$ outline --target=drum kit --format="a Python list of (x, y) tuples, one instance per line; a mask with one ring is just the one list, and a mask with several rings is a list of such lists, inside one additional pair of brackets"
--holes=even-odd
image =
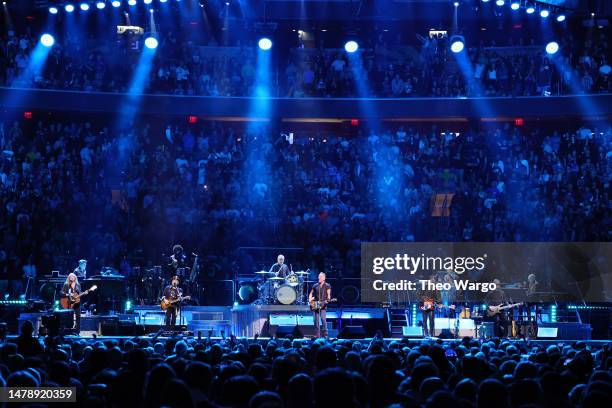
[[(294, 304), (303, 305), (307, 304), (307, 298), (308, 284), (313, 282), (307, 280), (309, 274), (309, 270), (303, 271), (292, 272), (284, 278), (276, 275), (275, 272), (261, 271), (255, 271), (256, 279), (241, 282), (239, 292), (240, 298), (246, 301), (254, 299), (253, 303), (271, 305), (275, 304), (286, 305), (290, 305)], [(247, 294), (251, 296), (249, 300)], [(253, 287), (256, 286), (256, 291)]]

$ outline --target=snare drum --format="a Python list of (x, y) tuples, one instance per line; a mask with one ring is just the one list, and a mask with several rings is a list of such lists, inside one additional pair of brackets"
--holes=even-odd
[(294, 303), (297, 299), (297, 294), (294, 288), (288, 284), (284, 284), (277, 289), (275, 293), (275, 297), (278, 303), (285, 305), (289, 305)]
[(298, 286), (300, 282), (300, 280), (297, 274), (293, 273), (290, 274), (285, 277), (285, 284), (289, 285), (293, 287)]

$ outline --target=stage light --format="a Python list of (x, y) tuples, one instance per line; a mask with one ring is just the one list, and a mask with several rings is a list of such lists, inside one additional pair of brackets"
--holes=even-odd
[(526, 8), (526, 13), (529, 14), (533, 14), (535, 12), (535, 8), (531, 6), (530, 6)]
[(451, 48), (452, 52), (457, 53), (461, 52), (464, 48), (464, 43), (461, 41), (456, 41), (451, 44)]
[(165, 3), (168, 1), (166, 0), (160, 0), (160, 3)]
[(351, 40), (346, 42), (344, 47), (345, 51), (349, 53), (353, 53), (357, 51), (359, 47), (358, 43), (355, 41)]
[(502, 6), (505, 4), (505, 0), (496, 0), (496, 5), (501, 7)]
[(465, 46), (465, 41), (463, 37), (461, 36), (454, 36), (450, 38), (451, 48), (450, 46), (451, 50), (453, 53), (459, 53), (463, 51)]
[(152, 0), (144, 0), (144, 4), (148, 4), (147, 5), (152, 3)]
[(485, 3), (489, 2), (489, 0), (482, 0), (483, 3)]
[(566, 17), (564, 14), (559, 14), (561, 15), (558, 15), (556, 19), (558, 22), (562, 22), (565, 21)]
[(66, 12), (71, 13), (73, 12), (75, 8), (74, 7), (72, 4), (67, 4), (66, 6), (65, 4), (65, 8), (64, 6)]
[(54, 14), (54, 15), (58, 13), (58, 9), (55, 7), (50, 7), (49, 10), (50, 14)]
[(235, 307), (239, 306), (239, 302), (235, 301), (233, 304), (234, 308)]
[(53, 36), (47, 33), (45, 33), (40, 37), (40, 41), (42, 45), (46, 47), (50, 47), (53, 46), (55, 41)]
[(128, 5), (133, 6), (135, 6), (137, 3), (137, 1), (135, 0), (128, 0)]
[(158, 45), (158, 41), (156, 38), (152, 37), (147, 37), (149, 38), (146, 38), (144, 43), (147, 48), (150, 49), (156, 49)]
[(540, 16), (543, 18), (547, 18), (549, 15), (549, 11), (545, 9), (544, 9), (540, 11)]
[(96, 5), (97, 9), (101, 10), (105, 8), (106, 4), (104, 2), (100, 1), (96, 3)]
[(111, 3), (113, 7), (116, 7), (114, 8), (120, 7), (121, 3), (119, 0), (113, 0), (115, 1), (111, 1), (113, 2)]
[(545, 48), (547, 54), (552, 55), (558, 52), (559, 48), (559, 47), (558, 43), (553, 41), (548, 43)]
[(259, 40), (258, 45), (260, 49), (266, 51), (271, 49), (272, 45), (272, 41), (268, 38), (264, 37)]
[(80, 9), (83, 11), (88, 11), (90, 7), (89, 4), (85, 3), (81, 3), (80, 5)]
[(454, 2), (454, 7), (458, 7), (459, 6), (459, 2), (455, 1), (457, 2)]
[(127, 311), (131, 311), (132, 309), (132, 302), (129, 300), (127, 300), (125, 306), (125, 310)]
[(512, 2), (510, 6), (512, 10), (516, 11), (517, 10), (520, 8), (520, 3), (516, 2)]

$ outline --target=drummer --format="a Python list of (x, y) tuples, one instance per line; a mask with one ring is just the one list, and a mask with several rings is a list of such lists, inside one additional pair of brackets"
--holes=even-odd
[(277, 263), (273, 264), (270, 269), (269, 271), (270, 273), (274, 273), (279, 277), (284, 278), (290, 273), (289, 268), (285, 263), (284, 264), (285, 259), (284, 255), (280, 254), (279, 254), (277, 258)]

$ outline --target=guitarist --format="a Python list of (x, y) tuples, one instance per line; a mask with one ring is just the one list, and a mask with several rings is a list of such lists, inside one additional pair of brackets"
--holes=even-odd
[(61, 297), (68, 298), (69, 303), (70, 307), (74, 310), (74, 326), (78, 336), (80, 333), (80, 320), (81, 316), (80, 309), (80, 302), (74, 303), (71, 302), (70, 299), (73, 294), (81, 294), (81, 287), (78, 281), (78, 276), (74, 273), (70, 273), (67, 277), (65, 282), (60, 292)]
[[(508, 302), (508, 299), (503, 289), (501, 289), (501, 283), (499, 279), (495, 278), (492, 282), (496, 284), (496, 289), (489, 292), (486, 298), (487, 305), (495, 306), (502, 305)], [(494, 335), (497, 337), (503, 337), (507, 336), (508, 330), (508, 326), (507, 311), (503, 310), (488, 319), (492, 320), (494, 323)]]
[[(163, 293), (163, 297), (171, 301), (182, 297), (182, 291), (179, 287), (179, 277), (176, 275), (172, 277), (171, 284), (165, 287)], [(166, 326), (176, 326), (176, 321), (177, 311), (180, 306), (180, 301), (171, 305), (166, 309), (165, 316), (165, 322)]]
[[(434, 289), (427, 289), (419, 291), (419, 297), (422, 303), (421, 309), (422, 313), (422, 317), (423, 333), (424, 337), (433, 337), (435, 334), (435, 311), (436, 305), (440, 304), (441, 300), (440, 292)], [(432, 274), (429, 279), (429, 283), (432, 285), (436, 285), (436, 275)]]
[[(327, 302), (331, 300), (331, 285), (326, 282), (326, 274), (322, 271), (318, 276), (318, 282), (312, 288), (309, 295), (309, 304), (314, 301)], [(313, 308), (314, 323), (315, 327), (316, 337), (327, 337), (328, 335), (326, 316), (326, 306), (325, 304), (319, 309)], [(321, 323), (322, 329), (320, 326)]]

